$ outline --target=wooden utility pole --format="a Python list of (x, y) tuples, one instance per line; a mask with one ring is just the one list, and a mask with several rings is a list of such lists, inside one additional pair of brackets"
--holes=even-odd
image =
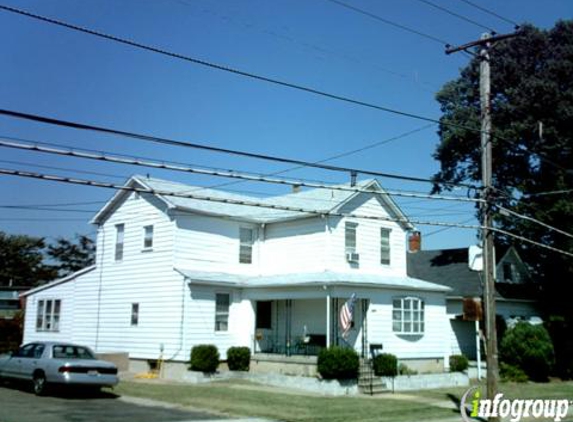
[[(520, 34), (518, 32), (511, 34), (493, 36), (488, 33), (484, 33), (479, 40), (467, 44), (459, 47), (446, 49), (446, 55), (473, 47), (479, 47), (480, 73), (481, 137), (482, 171), (482, 197), (483, 201), (481, 205), (482, 219), (483, 262), (485, 314), (486, 330), (487, 393), (487, 398), (493, 400), (497, 392), (499, 379), (495, 303), (495, 277), (494, 244), (492, 225), (492, 157), (491, 130), (491, 107), (490, 62), (489, 49), (494, 42), (514, 37)], [(490, 417), (490, 421), (498, 421), (499, 417)]]

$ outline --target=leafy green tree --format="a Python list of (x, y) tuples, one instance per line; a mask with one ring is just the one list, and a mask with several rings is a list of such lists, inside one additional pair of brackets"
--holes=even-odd
[(54, 244), (49, 245), (47, 249), (47, 255), (57, 263), (54, 266), (58, 273), (58, 277), (62, 277), (94, 264), (95, 260), (95, 244), (92, 239), (84, 235), (76, 236), (77, 242), (73, 242), (67, 239), (59, 237)]
[[(521, 36), (496, 43), (491, 50), (492, 126), (495, 202), (569, 232), (573, 231), (573, 81), (573, 21), (559, 21), (551, 30), (540, 30), (528, 25), (524, 26)], [(478, 186), (481, 179), (479, 70), (479, 59), (475, 58), (462, 70), (459, 78), (446, 84), (436, 96), (443, 113), (439, 130), (441, 140), (434, 155), (441, 165), (440, 171), (435, 175), (435, 190), (449, 189), (448, 183), (474, 181)], [(518, 245), (526, 262), (532, 266), (538, 280), (542, 280), (548, 312), (573, 315), (570, 300), (572, 290), (573, 260), (569, 257), (523, 243)], [(496, 213), (495, 220), (497, 226), (531, 239), (568, 251), (573, 252), (573, 239), (529, 221)], [(498, 236), (497, 242), (510, 243), (512, 239)]]
[(44, 258), (43, 251), (45, 247), (45, 242), (43, 238), (32, 237), (23, 235), (10, 235), (0, 231), (0, 286), (22, 286), (39, 285), (55, 278), (57, 274), (53, 267), (47, 265), (43, 262)]

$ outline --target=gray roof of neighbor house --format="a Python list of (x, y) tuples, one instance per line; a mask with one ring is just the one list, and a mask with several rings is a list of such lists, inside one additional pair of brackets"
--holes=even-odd
[[(452, 289), (448, 296), (453, 297), (483, 297), (483, 288), (480, 272), (470, 270), (468, 264), (468, 249), (464, 248), (453, 249), (420, 251), (416, 253), (407, 253), (407, 274), (412, 277), (446, 286)], [(504, 299), (534, 299), (539, 286), (529, 283), (515, 284), (496, 282), (496, 297)], [(497, 255), (500, 259), (505, 256), (505, 252), (499, 251)]]
[(410, 277), (400, 276), (391, 276), (363, 273), (349, 273), (328, 271), (309, 273), (292, 273), (258, 276), (196, 271), (187, 269), (176, 269), (175, 270), (185, 276), (191, 283), (252, 288), (273, 288), (299, 286), (308, 286), (339, 285), (363, 287), (396, 288), (408, 290), (446, 292), (450, 291), (448, 287)]
[[(163, 201), (167, 206), (178, 210), (233, 218), (260, 223), (268, 223), (308, 217), (312, 215), (333, 212), (360, 193), (355, 191), (331, 189), (310, 189), (284, 195), (263, 198), (238, 194), (225, 191), (212, 189), (159, 179), (136, 175), (126, 181), (126, 186), (138, 186), (143, 189), (148, 190)], [(375, 194), (380, 194), (380, 198), (384, 201), (393, 217), (402, 221), (401, 225), (407, 229), (414, 229), (413, 225), (406, 221), (406, 217), (397, 205), (383, 189), (375, 179), (368, 179), (357, 182), (355, 188), (365, 190), (371, 190)], [(92, 223), (100, 224), (114, 210), (117, 203), (123, 198), (131, 193), (128, 189), (117, 192), (115, 196), (92, 218)], [(272, 206), (286, 207), (304, 210), (312, 210), (312, 213), (301, 211), (273, 209)], [(224, 202), (223, 201), (253, 203), (265, 205), (265, 207)], [(188, 198), (169, 195), (173, 194), (194, 195), (203, 199)], [(337, 186), (350, 187), (349, 183)]]

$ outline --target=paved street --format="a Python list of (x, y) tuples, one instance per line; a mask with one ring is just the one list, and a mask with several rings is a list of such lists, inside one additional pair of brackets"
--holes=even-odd
[(106, 392), (96, 395), (59, 392), (46, 397), (37, 397), (21, 386), (7, 385), (0, 385), (0, 422), (104, 422), (156, 422), (221, 421), (229, 422), (233, 420), (216, 415), (161, 404), (139, 399), (125, 398)]

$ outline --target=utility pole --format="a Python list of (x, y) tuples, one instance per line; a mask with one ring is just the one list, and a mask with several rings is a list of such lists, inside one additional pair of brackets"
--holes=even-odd
[[(495, 300), (495, 280), (494, 243), (492, 227), (492, 159), (491, 128), (491, 101), (490, 62), (489, 49), (494, 42), (518, 36), (519, 32), (510, 34), (493, 36), (488, 33), (484, 33), (479, 40), (471, 42), (462, 46), (453, 48), (446, 47), (446, 55), (473, 47), (479, 47), (480, 73), (481, 138), (482, 172), (482, 197), (483, 201), (481, 205), (482, 219), (483, 262), (485, 315), (486, 331), (487, 393), (487, 398), (493, 400), (498, 391), (499, 372), (497, 342)], [(499, 417), (490, 417), (489, 421), (493, 422), (498, 421)]]

